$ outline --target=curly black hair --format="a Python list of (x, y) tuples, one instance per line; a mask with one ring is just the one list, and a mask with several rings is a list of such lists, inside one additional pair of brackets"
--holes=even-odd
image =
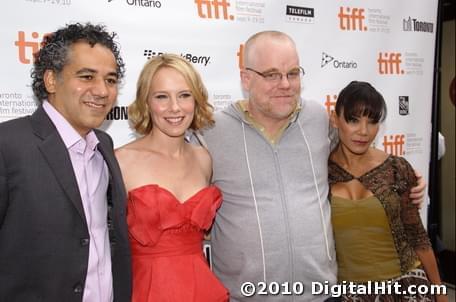
[(42, 101), (48, 97), (48, 93), (45, 86), (43, 78), (46, 70), (52, 70), (59, 74), (67, 63), (68, 55), (70, 48), (73, 44), (81, 41), (85, 41), (92, 46), (99, 44), (111, 50), (116, 60), (117, 66), (117, 73), (119, 81), (124, 76), (125, 70), (125, 65), (120, 55), (120, 51), (119, 46), (115, 40), (117, 33), (108, 33), (104, 25), (96, 25), (89, 23), (82, 24), (80, 23), (73, 23), (61, 28), (54, 32), (44, 36), (40, 50), (34, 54), (34, 66), (31, 72), (32, 82), (32, 88), (37, 100)]

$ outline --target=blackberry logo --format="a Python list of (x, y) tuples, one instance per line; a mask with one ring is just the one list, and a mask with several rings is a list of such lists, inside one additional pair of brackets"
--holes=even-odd
[[(200, 56), (194, 55), (190, 53), (182, 53), (179, 55), (191, 63), (196, 64), (200, 64), (206, 66), (210, 63), (211, 56)], [(162, 55), (164, 53), (162, 52), (156, 52), (152, 50), (148, 49), (145, 49), (143, 54), (148, 60), (156, 56)]]
[(155, 56), (163, 54), (162, 52), (157, 53), (151, 50), (145, 49), (144, 51), (144, 55), (148, 60), (152, 57), (156, 57)]
[(402, 115), (408, 115), (409, 113), (409, 96), (399, 96), (399, 114)]

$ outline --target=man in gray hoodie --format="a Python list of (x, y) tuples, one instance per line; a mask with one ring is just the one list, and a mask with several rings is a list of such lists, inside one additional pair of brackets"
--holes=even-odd
[(244, 66), (240, 74), (243, 88), (249, 95), (248, 99), (233, 104), (216, 116), (216, 126), (204, 133), (204, 140), (213, 158), (213, 181), (223, 192), (224, 200), (215, 220), (211, 240), (214, 271), (223, 283), (230, 291), (231, 301), (324, 301), (331, 296), (330, 286), (337, 284), (337, 267), (328, 200), (327, 163), (330, 150), (328, 117), (323, 107), (317, 103), (300, 99), (301, 81), (304, 71), (300, 64), (295, 44), (289, 36), (281, 32), (267, 31), (255, 34), (245, 43)]

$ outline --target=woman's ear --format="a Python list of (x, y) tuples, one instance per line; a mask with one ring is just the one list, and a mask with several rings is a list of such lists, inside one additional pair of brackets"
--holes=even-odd
[(332, 112), (331, 110), (330, 117), (330, 123), (332, 127), (337, 129), (338, 127), (338, 118), (336, 113), (334, 109)]

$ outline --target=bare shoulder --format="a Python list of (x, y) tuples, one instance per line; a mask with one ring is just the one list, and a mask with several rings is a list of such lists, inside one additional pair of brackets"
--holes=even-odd
[(372, 154), (373, 160), (375, 163), (375, 165), (379, 165), (385, 162), (385, 160), (391, 155), (381, 150), (374, 148), (372, 148)]
[(139, 155), (144, 152), (141, 147), (141, 139), (137, 139), (137, 140), (122, 146), (116, 149), (115, 150), (115, 155), (121, 166), (123, 165), (127, 165), (137, 160)]
[(212, 172), (212, 159), (208, 150), (204, 147), (191, 144), (187, 145), (189, 146), (195, 159), (198, 164), (205, 172), (206, 173), (211, 174)]

